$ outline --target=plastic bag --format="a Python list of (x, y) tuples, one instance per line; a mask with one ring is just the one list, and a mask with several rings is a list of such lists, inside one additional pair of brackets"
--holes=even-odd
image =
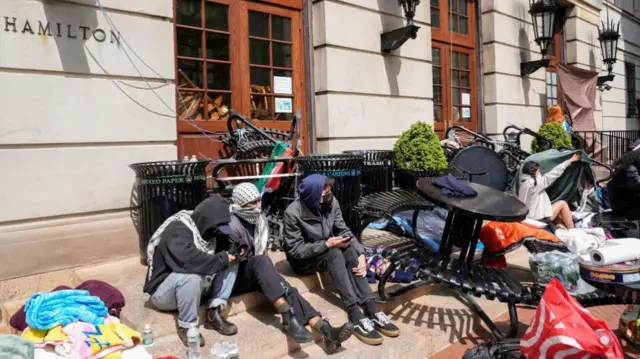
[(604, 321), (596, 319), (565, 291), (558, 279), (553, 279), (544, 292), (531, 323), (520, 342), (520, 351), (528, 358), (553, 358), (558, 359), (575, 358), (594, 359), (600, 357), (611, 359), (622, 359), (624, 356), (619, 342), (615, 335)]
[(520, 359), (524, 358), (519, 349), (519, 339), (505, 339), (486, 343), (482, 343), (466, 351), (462, 359)]
[(559, 280), (567, 292), (573, 295), (581, 294), (591, 292), (595, 290), (595, 288), (586, 283), (580, 276), (579, 271), (579, 265), (577, 260), (577, 256), (571, 253), (564, 253), (557, 251), (544, 252), (531, 255), (529, 259), (530, 268), (534, 277), (539, 284), (546, 284), (555, 278)]

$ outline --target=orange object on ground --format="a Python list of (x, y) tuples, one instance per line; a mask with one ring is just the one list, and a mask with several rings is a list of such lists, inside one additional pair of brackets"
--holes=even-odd
[[(490, 254), (504, 254), (509, 250), (515, 247), (527, 237), (533, 237), (539, 240), (545, 240), (556, 243), (561, 243), (560, 239), (553, 234), (543, 229), (521, 223), (489, 222), (481, 228), (479, 238), (485, 246), (485, 251)], [(507, 266), (504, 257), (494, 257), (484, 259), (484, 264), (488, 266), (498, 267), (503, 268)]]

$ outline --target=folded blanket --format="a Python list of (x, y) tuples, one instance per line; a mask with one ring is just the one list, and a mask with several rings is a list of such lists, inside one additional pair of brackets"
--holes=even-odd
[[(15, 329), (19, 332), (22, 332), (29, 327), (26, 322), (25, 306), (23, 305), (20, 309), (13, 314), (10, 320), (11, 327)], [(63, 290), (69, 290), (73, 288), (63, 285), (62, 285), (55, 288), (52, 292)]]
[(98, 280), (87, 280), (76, 287), (77, 290), (84, 290), (88, 291), (90, 295), (100, 298), (108, 309), (110, 315), (120, 318), (121, 309), (125, 306), (125, 299), (122, 293), (118, 289), (106, 282)]
[(41, 330), (47, 330), (59, 325), (65, 326), (67, 324), (79, 321), (96, 325), (104, 323), (104, 319), (108, 312), (106, 307), (100, 298), (91, 296), (88, 291), (78, 290), (63, 290), (50, 293), (36, 293), (25, 304), (26, 321), (30, 328)]

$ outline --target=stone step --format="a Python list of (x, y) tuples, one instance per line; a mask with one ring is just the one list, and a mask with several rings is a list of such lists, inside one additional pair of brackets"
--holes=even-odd
[[(137, 256), (128, 259), (76, 270), (75, 274), (78, 281), (93, 279), (102, 280), (109, 283), (119, 289), (126, 299), (126, 304), (121, 314), (121, 320), (135, 330), (142, 331), (146, 323), (151, 324), (155, 335), (159, 337), (175, 332), (175, 314), (162, 313), (153, 309), (148, 302), (149, 296), (141, 291), (147, 271), (147, 267), (140, 264)], [(322, 286), (322, 277), (318, 275), (298, 276), (290, 268), (283, 252), (269, 252), (268, 254), (274, 263), (277, 270), (289, 283), (297, 288), (301, 293), (305, 293), (312, 289)], [(265, 297), (261, 293), (254, 292), (232, 297), (230, 300), (229, 315), (233, 316), (255, 307), (268, 304)], [(204, 318), (204, 308), (201, 308), (200, 319)]]
[[(210, 357), (209, 351), (215, 342), (228, 341), (238, 344), (241, 357), (259, 357), (264, 359), (281, 358), (363, 358), (425, 358), (478, 328), (481, 322), (459, 301), (453, 297), (450, 290), (437, 286), (423, 288), (421, 293), (413, 298), (401, 299), (390, 312), (390, 317), (400, 328), (402, 332), (398, 338), (385, 338), (383, 344), (375, 347), (364, 344), (354, 337), (345, 342), (339, 352), (330, 356), (325, 353), (320, 336), (314, 332), (314, 342), (300, 345), (286, 338), (280, 329), (280, 317), (272, 308), (264, 307), (253, 308), (229, 319), (240, 328), (238, 334), (232, 337), (224, 337), (214, 331), (201, 329), (207, 345), (203, 348), (203, 357)], [(336, 326), (347, 321), (347, 315), (341, 308), (337, 297), (318, 289), (303, 294), (308, 301)], [(156, 338), (156, 343), (149, 351), (155, 356), (173, 355), (179, 358), (185, 357), (186, 350), (175, 333)], [(506, 310), (506, 304), (479, 300), (491, 318), (499, 315)]]

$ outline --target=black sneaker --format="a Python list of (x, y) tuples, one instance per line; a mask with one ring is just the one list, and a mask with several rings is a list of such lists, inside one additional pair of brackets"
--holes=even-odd
[(400, 335), (400, 330), (388, 317), (385, 313), (380, 311), (380, 312), (375, 313), (371, 320), (378, 331), (383, 334), (390, 337), (396, 337)]
[(365, 344), (374, 345), (379, 345), (383, 343), (383, 338), (380, 334), (375, 328), (373, 322), (368, 318), (363, 318), (358, 323), (354, 323), (354, 327), (353, 334)]
[(348, 322), (343, 325), (339, 327), (332, 327), (328, 320), (323, 319), (320, 329), (318, 331), (322, 336), (327, 354), (333, 354), (341, 347), (341, 343), (345, 341), (350, 337), (353, 332), (354, 328), (353, 324)]

